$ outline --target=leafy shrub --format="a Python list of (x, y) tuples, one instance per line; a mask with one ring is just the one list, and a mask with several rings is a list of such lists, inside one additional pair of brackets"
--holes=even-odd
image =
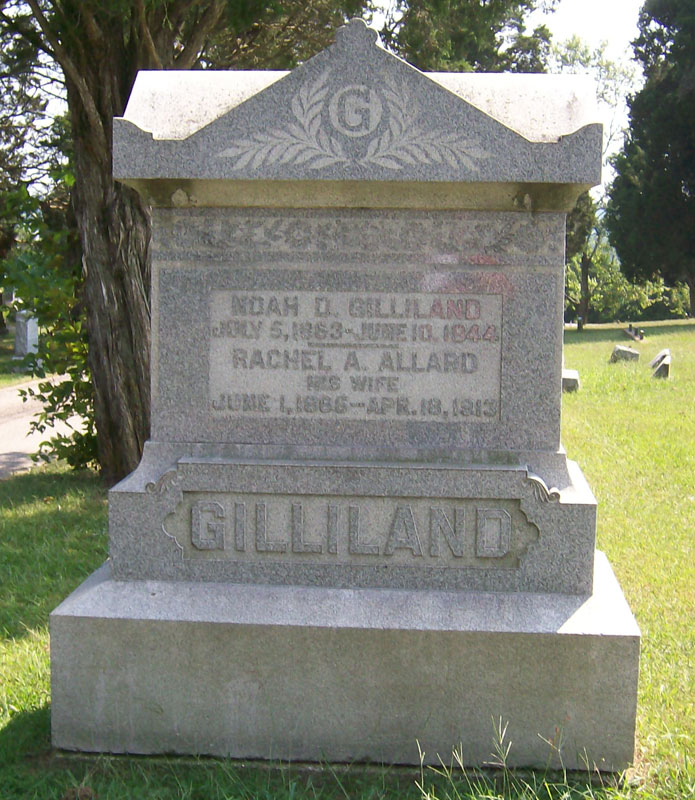
[(25, 365), (33, 376), (43, 379), (36, 389), (23, 390), (22, 395), (40, 400), (43, 407), (30, 424), (31, 432), (49, 433), (58, 421), (68, 421), (74, 431), (68, 435), (56, 434), (41, 443), (37, 457), (48, 461), (53, 456), (65, 459), (74, 469), (97, 465), (96, 433), (94, 419), (94, 397), (87, 357), (88, 347), (84, 310), (80, 296), (82, 282), (80, 246), (71, 217), (68, 193), (71, 177), (67, 174), (51, 195), (41, 199), (32, 196), (21, 186), (4, 205), (14, 213), (18, 232), (17, 243), (3, 264), (7, 282), (16, 289), (15, 310), (25, 310), (37, 318), (40, 331), (38, 353), (26, 356)]

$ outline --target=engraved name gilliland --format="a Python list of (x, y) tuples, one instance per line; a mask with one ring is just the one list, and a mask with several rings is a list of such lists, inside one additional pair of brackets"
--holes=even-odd
[(392, 419), (449, 422), (491, 422), (500, 419), (502, 294), (443, 293), (399, 293), (394, 295), (362, 292), (296, 293), (213, 291), (211, 301), (210, 354), (210, 412), (215, 416), (322, 417), (369, 420)]
[(518, 501), (444, 500), (431, 501), (381, 498), (295, 497), (185, 492), (180, 506), (166, 518), (165, 530), (182, 548), (185, 559), (230, 559), (240, 561), (264, 559), (303, 559), (322, 564), (393, 562), (403, 565), (428, 564), (432, 566), (517, 568), (529, 545), (538, 539), (538, 529), (525, 518)]

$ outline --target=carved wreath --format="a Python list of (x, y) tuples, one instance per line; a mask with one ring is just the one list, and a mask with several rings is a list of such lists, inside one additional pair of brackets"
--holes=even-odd
[(249, 167), (253, 170), (265, 165), (280, 164), (305, 165), (310, 169), (318, 169), (343, 163), (370, 165), (396, 170), (420, 164), (446, 164), (455, 168), (461, 166), (471, 171), (477, 171), (476, 159), (486, 159), (489, 155), (475, 139), (433, 128), (424, 129), (418, 122), (419, 113), (416, 105), (405, 89), (388, 78), (382, 91), (389, 111), (387, 129), (369, 140), (364, 155), (357, 157), (347, 155), (340, 140), (324, 130), (322, 113), (328, 91), (329, 72), (325, 72), (312, 84), (304, 85), (291, 100), (291, 109), (296, 122), (285, 128), (276, 128), (266, 133), (257, 132), (250, 138), (239, 140), (218, 154), (218, 157), (235, 158), (234, 169)]

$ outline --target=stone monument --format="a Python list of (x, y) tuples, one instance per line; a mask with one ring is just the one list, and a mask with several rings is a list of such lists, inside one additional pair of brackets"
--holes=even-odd
[(124, 116), (114, 122), (114, 175), (138, 190), (153, 208), (151, 436), (138, 469), (109, 492), (110, 560), (51, 614), (53, 745), (83, 751), (211, 754), (231, 757), (403, 763), (434, 762), (460, 745), (466, 764), (490, 762), (497, 724), (508, 725), (509, 764), (623, 769), (633, 758), (639, 632), (605, 556), (595, 552), (596, 502), (578, 466), (567, 459), (560, 443), (565, 215), (579, 194), (600, 181), (601, 132), (583, 79), (524, 75), (423, 74), (379, 47), (375, 33), (356, 20), (340, 30), (335, 44), (292, 72), (140, 72)]
[(30, 354), (36, 353), (38, 349), (38, 323), (36, 318), (26, 311), (17, 311), (15, 317), (15, 328), (14, 359), (21, 359)]

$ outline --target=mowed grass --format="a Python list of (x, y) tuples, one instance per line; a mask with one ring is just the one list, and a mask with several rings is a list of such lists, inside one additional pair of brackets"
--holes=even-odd
[[(643, 633), (638, 714), (638, 770), (657, 783), (680, 770), (689, 771), (691, 797), (695, 797), (695, 670), (695, 320), (643, 324), (646, 340), (636, 343), (623, 334), (621, 326), (597, 326), (584, 333), (566, 333), (565, 365), (580, 371), (581, 392), (565, 396), (563, 406), (563, 442), (570, 458), (579, 462), (598, 500), (598, 547), (607, 553)], [(673, 360), (670, 380), (653, 379), (648, 363), (662, 348), (670, 348)], [(630, 345), (641, 353), (639, 362), (608, 364), (614, 344)]]
[[(644, 325), (648, 338), (636, 346), (642, 354), (638, 364), (608, 364), (613, 344), (631, 344), (618, 326), (600, 326), (566, 334), (565, 366), (580, 370), (582, 391), (564, 398), (563, 441), (570, 457), (580, 463), (599, 501), (599, 547), (607, 552), (643, 632), (636, 767), (624, 779), (592, 775), (549, 775), (501, 770), (491, 773), (405, 769), (357, 765), (351, 767), (241, 764), (210, 759), (185, 759), (73, 756), (50, 752), (50, 695), (47, 622), (49, 611), (103, 561), (107, 548), (105, 491), (92, 474), (71, 474), (56, 466), (0, 482), (0, 798), (4, 800), (84, 798), (217, 799), (393, 798), (439, 800), (504, 798), (666, 800), (695, 797), (695, 642), (695, 575), (693, 538), (695, 525), (695, 325), (691, 321)], [(673, 357), (672, 378), (667, 381), (653, 380), (646, 362), (663, 347), (670, 347)]]

